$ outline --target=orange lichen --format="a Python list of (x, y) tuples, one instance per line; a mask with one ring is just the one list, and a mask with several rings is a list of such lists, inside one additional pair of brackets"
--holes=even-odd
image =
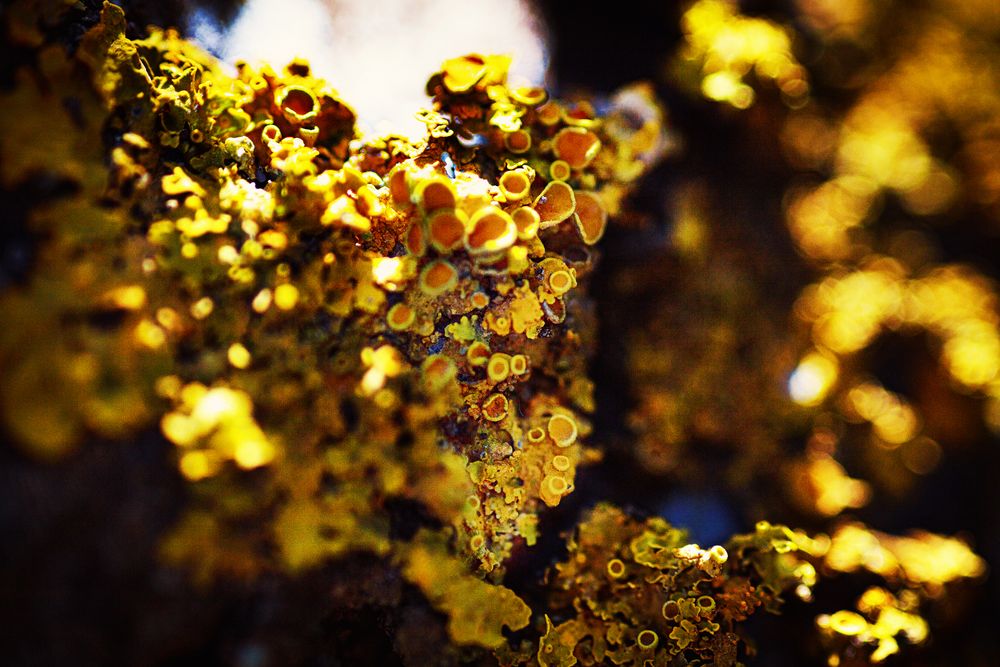
[(511, 373), (515, 375), (523, 375), (528, 371), (529, 365), (527, 357), (522, 354), (516, 354), (511, 357), (509, 364)]
[(387, 181), (392, 199), (394, 204), (399, 205), (404, 205), (410, 202), (410, 193), (407, 181), (407, 170), (401, 166), (394, 169), (387, 178)]
[(494, 353), (489, 359), (487, 366), (487, 373), (489, 378), (495, 382), (501, 382), (509, 376), (511, 370), (510, 363), (510, 356), (503, 353)]
[(506, 134), (504, 138), (504, 143), (506, 148), (513, 153), (518, 154), (527, 152), (531, 148), (532, 144), (531, 134), (523, 130), (518, 130), (513, 132)]
[(484, 402), (481, 407), (483, 415), (487, 420), (497, 422), (507, 417), (509, 406), (508, 400), (503, 394), (491, 394)]
[(465, 239), (465, 247), (473, 255), (490, 254), (507, 249), (517, 240), (517, 228), (509, 215), (501, 209), (494, 207), (483, 207), (473, 214), (468, 224)]
[(572, 188), (564, 182), (554, 181), (548, 184), (536, 198), (533, 203), (534, 210), (538, 213), (540, 220), (540, 228), (545, 229), (558, 224), (573, 214), (576, 205), (575, 196)]
[(490, 349), (486, 344), (480, 341), (474, 341), (469, 346), (467, 350), (466, 355), (469, 364), (475, 367), (486, 365), (490, 357)]
[(470, 296), (470, 303), (474, 309), (483, 309), (490, 305), (490, 298), (485, 292), (477, 291)]
[(430, 296), (437, 296), (450, 290), (457, 284), (458, 274), (454, 266), (445, 260), (436, 260), (427, 264), (419, 276), (419, 284), (422, 291)]
[(564, 160), (554, 160), (549, 167), (549, 176), (552, 181), (568, 181), (572, 174), (571, 166)]
[(462, 246), (466, 230), (466, 224), (463, 218), (465, 214), (461, 211), (447, 210), (439, 210), (431, 215), (428, 219), (428, 237), (431, 245), (440, 252), (450, 252)]
[(280, 128), (272, 123), (264, 126), (261, 130), (261, 137), (264, 142), (268, 143), (272, 142), (276, 143), (281, 141), (282, 135)]
[(547, 281), (547, 285), (552, 291), (557, 296), (564, 294), (576, 284), (573, 275), (567, 270), (560, 269), (555, 271), (548, 275)]
[(500, 178), (499, 185), (501, 192), (508, 201), (517, 201), (526, 197), (529, 193), (531, 186), (531, 180), (525, 172), (520, 170), (513, 170), (504, 173)]
[(655, 648), (659, 642), (659, 636), (653, 631), (647, 629), (639, 632), (636, 641), (639, 648), (643, 650), (647, 650)]
[(570, 489), (569, 485), (564, 477), (560, 475), (548, 475), (542, 481), (540, 494), (542, 499), (547, 505), (554, 506), (558, 504), (561, 499)]
[(487, 74), (487, 64), (485, 59), (477, 54), (447, 60), (443, 65), (443, 83), (452, 93), (462, 93), (467, 91), (477, 84)]
[(783, 591), (810, 587), (814, 582), (808, 561), (815, 545), (806, 536), (781, 527), (759, 526), (755, 533), (733, 537), (728, 546), (734, 557), (718, 557), (728, 551), (719, 544), (707, 550), (686, 542), (686, 534), (657, 517), (638, 522), (609, 505), (599, 505), (589, 513), (568, 543), (568, 557), (550, 570), (548, 580), (558, 606), (567, 613), (557, 626), (546, 617), (546, 631), (540, 639), (535, 657), (540, 665), (567, 667), (576, 664), (671, 664), (680, 660), (710, 664), (735, 664), (737, 635), (730, 633), (758, 607), (775, 608)]
[(390, 328), (399, 331), (406, 330), (412, 325), (415, 320), (416, 314), (414, 310), (404, 303), (398, 303), (389, 309), (386, 320)]
[(566, 162), (571, 169), (583, 169), (594, 159), (601, 147), (600, 139), (591, 131), (582, 127), (566, 127), (559, 131), (553, 139), (553, 150), (557, 158)]
[(570, 416), (562, 414), (556, 414), (549, 418), (547, 425), (547, 431), (549, 435), (559, 447), (567, 447), (571, 445), (576, 441), (578, 434), (578, 427), (576, 421)]
[(528, 240), (536, 236), (540, 227), (540, 216), (534, 208), (523, 206), (514, 210), (511, 215), (517, 229), (517, 235), (519, 240)]
[[(233, 573), (298, 572), (349, 554), (370, 554), (399, 569), (447, 618), (450, 642), (493, 648), (505, 643), (502, 627), (524, 628), (531, 610), (498, 581), (514, 548), (538, 540), (538, 513), (574, 490), (577, 466), (596, 459), (581, 442), (589, 435), (587, 363), (594, 329), (583, 289), (554, 295), (590, 265), (562, 238), (538, 238), (541, 219), (536, 209), (515, 204), (531, 200), (548, 216), (573, 196), (567, 184), (546, 190), (554, 135), (579, 120), (539, 89), (508, 89), (504, 56), (454, 58), (427, 82), (433, 107), (420, 114), (429, 129), (425, 141), (359, 135), (348, 106), (301, 61), (281, 73), (240, 63), (234, 74), (169, 31), (153, 30), (148, 40), (129, 39), (122, 11), (109, 3), (75, 54), (26, 58), (18, 70), (31, 107), (65, 115), (52, 90), (72, 98), (80, 118), (53, 126), (80, 154), (44, 140), (39, 151), (16, 151), (5, 134), (0, 171), (6, 187), (43, 172), (67, 184), (65, 196), (31, 215), (41, 245), (38, 275), (0, 295), (14, 323), (0, 345), (10, 380), (0, 392), (4, 428), (32, 454), (53, 459), (88, 438), (125, 439), (159, 422), (181, 475), (199, 488), (160, 551), (167, 563), (191, 568), (204, 580)], [(616, 180), (614, 165), (630, 140), (602, 136), (602, 163), (573, 172), (575, 184), (602, 191)], [(432, 528), (409, 539), (397, 535), (393, 508), (398, 500), (418, 506)], [(5, 108), (19, 115), (24, 105), (5, 91)], [(572, 436), (552, 418), (558, 413), (572, 425)]]
[(409, 228), (406, 235), (405, 240), (407, 251), (412, 255), (418, 256), (423, 255), (426, 249), (426, 237), (423, 226), (419, 221), (415, 221)]
[(463, 563), (449, 554), (447, 549), (440, 541), (421, 535), (406, 552), (404, 575), (425, 593), (434, 605), (449, 615), (449, 632), (453, 640), (460, 644), (470, 644), (495, 648), (506, 642), (501, 630), (504, 625), (516, 630), (528, 624), (531, 609), (511, 591), (503, 586), (491, 585), (465, 573)]
[(312, 90), (302, 86), (291, 85), (280, 87), (275, 96), (275, 102), (289, 121), (301, 123), (314, 119), (319, 112), (320, 106)]
[(548, 98), (548, 93), (543, 87), (523, 86), (521, 87), (512, 88), (509, 92), (512, 99), (521, 104), (528, 106), (537, 106), (545, 103)]
[(607, 222), (607, 212), (597, 192), (574, 191), (576, 205), (573, 220), (582, 240), (588, 245), (593, 245), (601, 239), (605, 230)]
[(456, 194), (454, 185), (448, 178), (441, 176), (435, 176), (420, 182), (414, 194), (417, 202), (425, 212), (429, 213), (441, 209), (454, 209), (456, 202)]
[(536, 112), (541, 123), (546, 126), (554, 126), (562, 120), (562, 112), (559, 104), (551, 100), (537, 107)]
[(428, 390), (432, 392), (440, 391), (448, 382), (454, 378), (457, 370), (452, 360), (446, 356), (442, 355), (430, 355), (425, 360), (421, 366), (421, 371), (423, 375), (423, 381)]

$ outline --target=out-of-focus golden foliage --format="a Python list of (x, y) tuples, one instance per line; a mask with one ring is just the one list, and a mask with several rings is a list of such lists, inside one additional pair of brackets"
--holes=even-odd
[[(788, 384), (793, 399), (800, 404), (833, 408), (843, 422), (868, 424), (880, 460), (893, 460), (912, 475), (926, 475), (936, 468), (948, 445), (924, 434), (924, 417), (910, 399), (884, 388), (863, 365), (867, 350), (886, 334), (908, 338), (924, 333), (954, 390), (981, 399), (985, 424), (997, 432), (994, 406), (1000, 393), (1000, 325), (995, 284), (969, 265), (936, 262), (935, 233), (948, 234), (965, 219), (977, 219), (984, 230), (997, 229), (997, 154), (991, 147), (1000, 105), (998, 81), (995, 10), (985, 4), (940, 2), (894, 14), (892, 48), (880, 46), (873, 36), (888, 25), (889, 15), (867, 3), (800, 2), (802, 15), (814, 38), (833, 51), (846, 42), (872, 60), (872, 67), (851, 74), (835, 73), (834, 84), (853, 91), (851, 106), (837, 109), (819, 97), (786, 118), (783, 136), (786, 155), (802, 175), (786, 195), (786, 221), (800, 253), (820, 274), (815, 284), (804, 288), (795, 307), (795, 317), (807, 326), (811, 345)], [(809, 359), (827, 358), (827, 372), (809, 366)]]
[[(935, 2), (917, 9), (867, 3), (801, 0), (796, 17), (803, 44), (792, 39), (791, 24), (740, 15), (733, 2), (699, 0), (683, 14), (685, 40), (671, 67), (681, 84), (693, 78), (709, 89), (720, 71), (741, 77), (745, 99), (776, 97), (759, 70), (760, 62), (796, 63), (795, 52), (805, 52), (824, 87), (769, 111), (779, 124), (782, 149), (795, 174), (783, 200), (790, 238), (816, 280), (802, 288), (792, 310), (792, 332), (758, 321), (753, 309), (763, 296), (737, 278), (726, 286), (720, 276), (743, 271), (721, 254), (729, 241), (714, 239), (703, 183), (690, 184), (674, 207), (673, 247), (682, 265), (680, 294), (656, 310), (663, 314), (640, 327), (629, 350), (639, 381), (640, 404), (633, 416), (641, 459), (650, 470), (671, 471), (684, 462), (684, 442), (693, 439), (725, 440), (737, 429), (760, 450), (774, 452), (768, 442), (796, 432), (795, 405), (816, 416), (818, 431), (839, 432), (848, 424), (870, 424), (872, 440), (916, 476), (932, 472), (942, 455), (942, 445), (924, 435), (921, 411), (906, 397), (884, 388), (865, 365), (866, 352), (886, 335), (909, 339), (923, 333), (956, 391), (980, 399), (986, 425), (996, 431), (1000, 389), (1000, 321), (995, 283), (968, 264), (935, 262), (940, 251), (934, 235), (976, 219), (989, 236), (997, 227), (995, 120), (1000, 115), (995, 12), (988, 3)], [(864, 503), (869, 494), (847, 481), (842, 468), (813, 460), (794, 469), (832, 492), (817, 489), (815, 510), (826, 516)], [(776, 375), (788, 378), (784, 398), (759, 388), (759, 407), (716, 395), (725, 381), (772, 388)], [(711, 292), (717, 318), (691, 318), (687, 330), (678, 330), (685, 316), (681, 309), (666, 317), (687, 296), (704, 301)], [(626, 271), (624, 289), (641, 290), (648, 265)], [(734, 351), (770, 345), (763, 362), (745, 363)], [(700, 347), (696, 354), (673, 351), (679, 344)], [(705, 90), (706, 98), (732, 103)], [(741, 469), (755, 458), (742, 456)]]
[(792, 32), (771, 21), (741, 15), (736, 0), (698, 0), (689, 7), (681, 18), (681, 27), (686, 37), (676, 65), (683, 78), (698, 80), (701, 93), (708, 99), (726, 103), (738, 109), (745, 109), (754, 104), (756, 94), (751, 84), (754, 80), (771, 82), (779, 89), (784, 99), (792, 106), (801, 105), (808, 96), (809, 86), (805, 68), (797, 61), (792, 51)]
[[(931, 229), (957, 225), (958, 216), (978, 218), (985, 229), (997, 229), (1000, 165), (994, 139), (1000, 104), (997, 58), (995, 9), (983, 3), (934, 2), (932, 6), (900, 12), (894, 48), (874, 66), (839, 84), (856, 91), (854, 104), (836, 112), (817, 99), (787, 119), (783, 136), (789, 160), (803, 171), (803, 179), (787, 194), (786, 213), (789, 229), (802, 254), (824, 274), (816, 284), (804, 290), (795, 314), (810, 326), (815, 347), (840, 357), (852, 371), (839, 379), (829, 397), (844, 404), (849, 417), (870, 421), (879, 439), (893, 448), (920, 436), (920, 416), (900, 397), (890, 397), (854, 370), (850, 360), (886, 332), (929, 332), (941, 363), (959, 390), (988, 398), (987, 407), (995, 403), (1000, 392), (1000, 337), (995, 285), (969, 266), (935, 263)], [(822, 42), (831, 47), (845, 39), (865, 53), (882, 53), (871, 36), (887, 18), (867, 3), (801, 2), (802, 15)], [(985, 410), (988, 426), (998, 427), (990, 409)]]
[(832, 536), (823, 558), (823, 569), (835, 572), (850, 572), (865, 570), (881, 577), (898, 591), (894, 594), (882, 587), (870, 587), (857, 601), (856, 610), (842, 610), (818, 616), (816, 622), (831, 651), (830, 665), (839, 665), (841, 655), (861, 648), (872, 663), (879, 663), (900, 650), (898, 637), (911, 644), (922, 644), (930, 634), (928, 624), (920, 614), (920, 604), (927, 598), (941, 598), (947, 584), (962, 580), (979, 578), (986, 572), (986, 564), (961, 541), (921, 531), (905, 537), (891, 536), (871, 530), (860, 524), (848, 523), (840, 526)]
[[(782, 313), (761, 294), (750, 251), (722, 238), (713, 224), (708, 192), (703, 183), (683, 187), (669, 205), (675, 224), (664, 244), (649, 260), (629, 262), (617, 272), (614, 289), (621, 299), (642, 306), (624, 338), (625, 358), (635, 398), (627, 420), (636, 439), (625, 444), (645, 469), (656, 474), (736, 488), (746, 486), (761, 470), (773, 470), (773, 463), (781, 454), (778, 441), (792, 431), (799, 420), (797, 406), (788, 400), (785, 383), (796, 352), (795, 339), (781, 319)], [(725, 452), (724, 465), (708, 470), (704, 459), (692, 452), (707, 445)]]
[[(670, 269), (644, 261), (620, 271), (617, 293), (649, 295), (653, 315), (631, 328), (627, 353), (637, 401), (630, 414), (637, 461), (649, 472), (678, 479), (719, 479), (734, 492), (755, 480), (784, 490), (761, 504), (769, 508), (785, 503), (828, 524), (834, 542), (819, 573), (865, 569), (886, 579), (886, 586), (863, 595), (857, 610), (821, 615), (819, 625), (830, 643), (832, 665), (861, 647), (870, 661), (880, 663), (905, 643), (922, 644), (930, 631), (920, 612), (939, 602), (945, 584), (983, 575), (986, 564), (961, 541), (922, 533), (906, 538), (889, 536), (845, 521), (843, 515), (882, 498), (899, 499), (922, 477), (930, 475), (966, 435), (945, 425), (928, 397), (884, 386), (872, 361), (888, 340), (919, 341), (941, 365), (937, 391), (969, 396), (982, 408), (983, 424), (996, 432), (1000, 378), (1000, 320), (995, 283), (970, 264), (940, 261), (944, 236), (970, 223), (986, 238), (996, 234), (996, 151), (991, 149), (1000, 106), (996, 11), (986, 3), (934, 2), (916, 9), (899, 3), (801, 1), (793, 21), (740, 16), (733, 3), (704, 0), (693, 3), (683, 16), (684, 43), (671, 65), (673, 80), (713, 101), (756, 110), (747, 113), (749, 131), (776, 131), (792, 175), (783, 202), (786, 226), (807, 278), (787, 311), (768, 300), (758, 283), (773, 268), (712, 221), (710, 183), (693, 179), (671, 205)], [(809, 62), (798, 97), (791, 100), (779, 82), (777, 93), (757, 65), (766, 54), (785, 63)], [(724, 465), (709, 472), (693, 451), (708, 446), (725, 452)], [(806, 450), (775, 467), (789, 438), (802, 438)], [(660, 298), (653, 286), (667, 282), (677, 291)], [(907, 553), (903, 566), (896, 547)]]

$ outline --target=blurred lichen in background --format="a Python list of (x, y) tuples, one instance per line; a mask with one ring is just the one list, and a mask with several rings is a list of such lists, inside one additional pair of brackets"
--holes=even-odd
[[(15, 56), (0, 97), (0, 181), (33, 245), (30, 261), (4, 275), (0, 303), (7, 325), (0, 334), (0, 416), (11, 459), (49, 476), (104, 446), (154, 438), (184, 500), (155, 536), (154, 571), (184, 574), (175, 586), (193, 598), (234, 585), (253, 591), (368, 562), (358, 581), (333, 585), (307, 617), (376, 607), (394, 659), (406, 663), (740, 665), (758, 651), (749, 619), (758, 609), (811, 619), (802, 659), (835, 665), (880, 663), (933, 641), (935, 626), (962, 623), (988, 567), (964, 539), (920, 530), (894, 535), (847, 513), (908, 496), (957, 447), (944, 417), (874, 370), (871, 350), (883, 337), (927, 335), (935, 392), (970, 396), (982, 425), (999, 430), (1000, 338), (995, 286), (980, 269), (959, 261), (940, 261), (936, 239), (971, 217), (996, 229), (997, 29), (988, 5), (936, 2), (904, 13), (890, 47), (875, 39), (888, 15), (863, 3), (799, 2), (796, 21), (742, 15), (734, 2), (699, 0), (678, 17), (682, 43), (663, 67), (663, 81), (630, 84), (613, 95), (551, 97), (544, 88), (508, 82), (509, 56), (471, 54), (450, 58), (427, 80), (426, 137), (362, 134), (349, 101), (314, 74), (304, 55), (281, 68), (222, 63), (172, 29), (137, 30), (120, 6), (23, 1), (4, 11), (5, 39)], [(663, 87), (693, 104), (719, 105), (725, 121), (771, 137), (788, 164), (780, 210), (794, 268), (773, 266), (712, 207), (729, 185), (685, 168), (683, 154), (700, 148), (668, 123)], [(736, 536), (700, 545), (650, 507), (629, 474), (659, 488), (697, 483), (745, 502)], [(630, 399), (617, 436), (601, 428), (611, 387), (599, 354), (618, 349)], [(346, 636), (354, 660), (382, 661), (386, 648)], [(296, 654), (340, 663), (339, 652), (304, 646)], [(667, 228), (647, 202), (650, 189), (666, 199)], [(637, 259), (621, 260), (630, 238), (648, 239)], [(256, 638), (281, 662), (281, 641)], [(845, 71), (837, 50), (848, 47), (855, 66)], [(784, 292), (767, 293), (775, 271)], [(676, 181), (660, 193), (664, 170)]]

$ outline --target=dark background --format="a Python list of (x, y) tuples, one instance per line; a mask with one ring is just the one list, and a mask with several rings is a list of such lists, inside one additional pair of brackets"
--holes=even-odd
[[(29, 460), (11, 446), (0, 446), (0, 652), (0, 665), (158, 664), (311, 665), (377, 665), (446, 663), (452, 657), (436, 651), (445, 641), (441, 620), (386, 564), (361, 556), (293, 578), (269, 574), (251, 583), (226, 582), (195, 589), (183, 574), (165, 569), (155, 562), (156, 539), (180, 516), (188, 491), (172, 462), (172, 447), (155, 430), (127, 442), (91, 442), (59, 466), (46, 466)], [(632, 200), (632, 216), (643, 224), (610, 228), (603, 244), (603, 261), (592, 283), (602, 329), (592, 373), (599, 391), (594, 441), (607, 445), (607, 461), (580, 473), (576, 492), (543, 518), (541, 545), (512, 563), (507, 583), (530, 601), (541, 573), (560, 553), (563, 533), (595, 502), (607, 498), (641, 513), (661, 512), (707, 542), (750, 528), (758, 518), (748, 496), (768, 489), (722, 490), (651, 476), (629, 455), (626, 416), (631, 406), (630, 381), (620, 343), (639, 322), (636, 308), (613, 289), (617, 273), (639, 261), (671, 261), (670, 256), (648, 256), (671, 224), (669, 201), (681, 183), (700, 179), (710, 185), (712, 214), (728, 243), (758, 258), (753, 275), (781, 311), (813, 275), (794, 252), (782, 219), (781, 198), (793, 174), (782, 159), (766, 107), (740, 114), (682, 93), (665, 82), (664, 66), (680, 41), (678, 2), (650, 1), (593, 3), (549, 0), (537, 4), (550, 32), (553, 76), (559, 95), (582, 89), (602, 95), (638, 78), (654, 81), (684, 147), (653, 172)], [(982, 430), (977, 441), (959, 450), (948, 450), (942, 464), (902, 502), (874, 503), (856, 515), (881, 530), (898, 533), (914, 528), (967, 536), (990, 564), (1000, 562), (999, 442)], [(980, 586), (959, 587), (941, 613), (931, 616), (933, 641), (886, 663), (902, 665), (1000, 665), (996, 630), (1000, 625), (1000, 588), (993, 576)], [(756, 617), (748, 628), (759, 644), (755, 665), (824, 665), (813, 631), (814, 614), (849, 606), (870, 581), (839, 581), (818, 586), (816, 605), (790, 603), (781, 617)], [(0, 233), (0, 286), (19, 282), (31, 268), (32, 239), (23, 227), (25, 193), (2, 193), (4, 218)], [(936, 364), (919, 342), (903, 340), (876, 347), (879, 377), (888, 387), (906, 389), (920, 370)], [(996, 238), (970, 221), (942, 240), (942, 261), (962, 260), (997, 278)], [(183, 25), (183, 15), (195, 7), (210, 7), (224, 22), (236, 10), (237, 2), (135, 1), (123, 2), (132, 25)], [(88, 0), (63, 36), (71, 42), (95, 17), (100, 3)], [(789, 2), (743, 2), (743, 12), (792, 17)], [(10, 73), (21, 55), (4, 49), (1, 84), (10, 85)], [(768, 519), (821, 529), (792, 512)], [(821, 80), (815, 94), (847, 104), (851, 99), (835, 89), (823, 90)], [(978, 419), (972, 399), (953, 397), (955, 407)]]

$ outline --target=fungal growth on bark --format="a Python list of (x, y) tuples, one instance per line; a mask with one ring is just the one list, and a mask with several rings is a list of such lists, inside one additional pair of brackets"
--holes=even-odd
[[(947, 456), (949, 432), (967, 433), (933, 406), (933, 397), (960, 394), (984, 432), (1000, 425), (1000, 323), (995, 286), (983, 271), (957, 261), (936, 261), (926, 234), (879, 219), (884, 207), (905, 220), (932, 221), (975, 205), (996, 217), (996, 154), (986, 152), (1000, 107), (994, 42), (963, 43), (921, 8), (904, 27), (916, 50), (850, 78), (851, 104), (824, 105), (834, 67), (820, 56), (804, 60), (799, 39), (857, 41), (881, 19), (853, 3), (798, 2), (803, 27), (740, 13), (735, 1), (697, 0), (679, 15), (681, 46), (663, 69), (677, 93), (780, 144), (795, 176), (773, 201), (795, 271), (754, 256), (757, 238), (721, 219), (713, 194), (727, 187), (664, 157), (686, 150), (653, 84), (636, 82), (611, 95), (557, 96), (509, 78), (510, 56), (472, 53), (448, 59), (426, 82), (425, 137), (361, 133), (352, 107), (302, 59), (270, 65), (224, 64), (172, 28), (135, 29), (120, 6), (22, 1), (3, 11), (5, 38), (18, 55), (0, 88), (0, 186), (25, 197), (19, 220), (33, 244), (30, 266), (0, 283), (0, 426), (9, 457), (49, 475), (102, 448), (148, 438), (159, 444), (179, 501), (155, 537), (149, 561), (193, 595), (237, 585), (252, 590), (369, 564), (357, 581), (327, 585), (317, 616), (374, 609), (387, 646), (354, 647), (373, 661), (387, 649), (404, 664), (597, 665), (741, 665), (760, 650), (748, 620), (761, 612), (808, 616), (809, 658), (832, 666), (880, 664), (932, 644), (936, 627), (954, 622), (988, 570), (966, 538), (924, 530), (880, 531), (878, 513), (851, 514), (905, 496)], [(664, 489), (698, 484), (742, 506), (717, 537), (671, 518)], [(929, 395), (911, 396), (870, 360), (887, 336), (926, 336), (931, 353), (921, 367)], [(947, 158), (929, 136), (946, 124), (954, 150)], [(947, 67), (982, 64), (975, 88)], [(916, 72), (926, 62), (944, 78)], [(979, 95), (951, 96), (964, 84)], [(898, 98), (905, 113), (884, 112)], [(956, 8), (955, 26), (972, 20)]]

